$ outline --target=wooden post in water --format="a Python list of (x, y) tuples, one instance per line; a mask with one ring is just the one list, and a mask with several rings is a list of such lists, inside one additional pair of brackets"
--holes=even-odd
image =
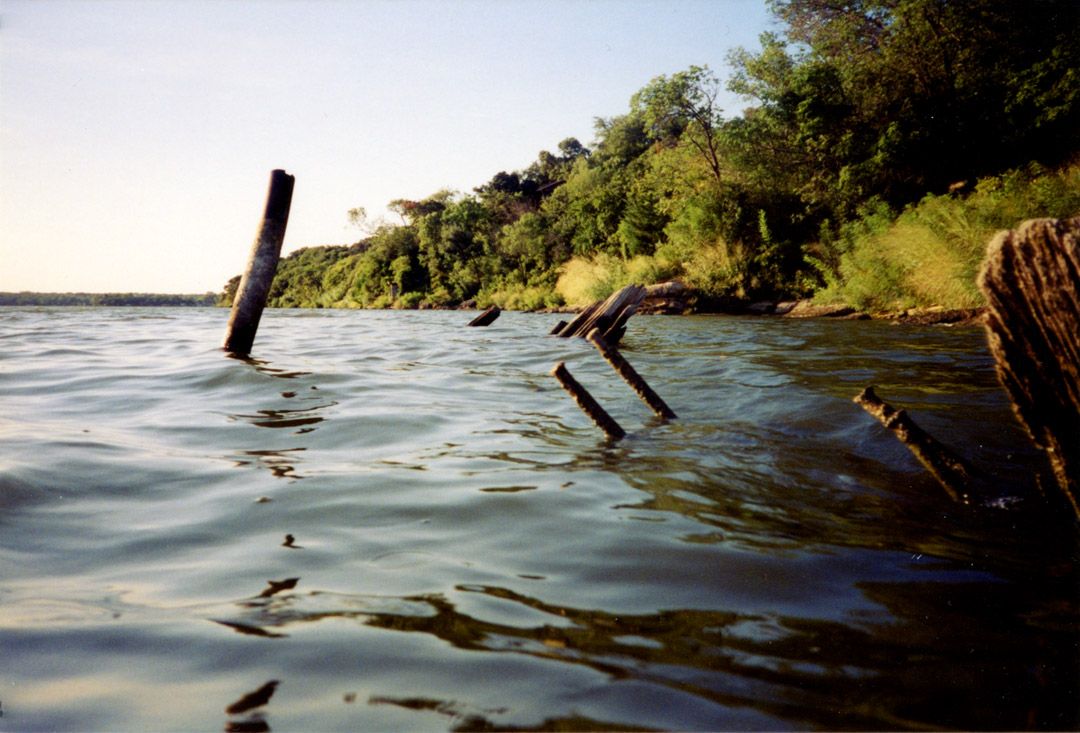
[(470, 323), (466, 324), (470, 327), (486, 327), (495, 321), (501, 313), (499, 306), (492, 306), (474, 318)]
[(987, 299), (986, 327), (990, 349), (995, 358), (999, 378), (1012, 402), (1015, 412), (1036, 446), (1047, 456), (1057, 485), (1076, 516), (1080, 520), (1080, 217), (1062, 220), (1040, 219), (1024, 222), (1016, 230), (1001, 232), (990, 242), (978, 285)]
[(567, 370), (564, 362), (559, 362), (553, 369), (551, 374), (556, 377), (562, 386), (575, 400), (579, 406), (610, 439), (617, 440), (625, 437), (625, 432), (622, 428), (595, 400), (584, 387), (579, 384)]
[(628, 285), (604, 300), (594, 303), (577, 315), (572, 321), (556, 331), (552, 330), (552, 335), (567, 338), (574, 336), (586, 337), (594, 328), (599, 328), (605, 339), (612, 345), (616, 345), (624, 332), (626, 322), (633, 314), (647, 293), (646, 288), (636, 285)]
[(878, 397), (872, 386), (868, 386), (853, 400), (874, 417), (901, 441), (934, 477), (953, 500), (965, 504), (970, 503), (969, 487), (971, 482), (970, 472), (964, 462), (912, 421), (903, 409), (896, 409)]
[(621, 354), (616, 348), (610, 346), (603, 337), (599, 329), (592, 329), (586, 339), (593, 344), (604, 358), (620, 376), (659, 417), (666, 419), (675, 419), (678, 415), (659, 397)]
[(295, 179), (283, 170), (277, 169), (272, 171), (263, 220), (251, 250), (248, 263), (234, 299), (223, 347), (226, 351), (245, 356), (250, 353), (262, 313), (265, 307), (272, 282), (275, 275), (288, 219)]

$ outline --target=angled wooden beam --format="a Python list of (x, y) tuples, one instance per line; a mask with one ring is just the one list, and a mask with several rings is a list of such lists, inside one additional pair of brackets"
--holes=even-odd
[(965, 504), (970, 503), (971, 474), (967, 465), (947, 448), (919, 427), (904, 410), (894, 408), (876, 395), (872, 386), (868, 386), (853, 400), (895, 435), (933, 476), (953, 500)]
[(489, 325), (497, 319), (501, 313), (499, 306), (491, 306), (467, 324), (470, 327), (484, 327)]
[(594, 303), (584, 310), (568, 324), (559, 331), (557, 335), (564, 338), (575, 336), (585, 337), (593, 328), (600, 328), (602, 333), (612, 332), (625, 326), (626, 321), (635, 311), (624, 312), (631, 306), (637, 307), (647, 294), (646, 288), (636, 285), (628, 285), (604, 300)]
[(251, 351), (257, 330), (277, 268), (290, 210), (295, 178), (282, 170), (272, 170), (264, 215), (256, 238), (251, 249), (248, 263), (234, 298), (223, 346), (224, 350), (240, 355), (248, 355)]
[(625, 437), (626, 433), (622, 428), (573, 377), (567, 369), (564, 362), (558, 362), (551, 372), (560, 383), (563, 388), (572, 396), (579, 406), (608, 437), (614, 440), (618, 440)]
[(635, 370), (616, 348), (609, 345), (597, 328), (588, 334), (587, 338), (597, 349), (603, 357), (621, 378), (625, 381), (652, 410), (658, 416), (664, 419), (676, 419), (677, 415)]

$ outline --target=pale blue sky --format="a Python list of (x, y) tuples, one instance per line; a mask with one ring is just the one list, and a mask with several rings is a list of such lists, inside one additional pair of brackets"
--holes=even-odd
[[(0, 0), (0, 290), (201, 292), (218, 289), (243, 267), (257, 227), (271, 169), (284, 168), (297, 178), (284, 252), (303, 246), (354, 241), (361, 235), (347, 224), (346, 210), (361, 205), (377, 218), (393, 198), (421, 198), (442, 188), (469, 191), (501, 170), (519, 170), (569, 135), (591, 143), (594, 118), (625, 113), (630, 96), (655, 76), (707, 64), (725, 78), (727, 51), (738, 46), (756, 48), (759, 33), (774, 28), (762, 0), (612, 0), (471, 2), (242, 0), (77, 0)], [(722, 102), (729, 117), (741, 111), (739, 101), (731, 97)]]

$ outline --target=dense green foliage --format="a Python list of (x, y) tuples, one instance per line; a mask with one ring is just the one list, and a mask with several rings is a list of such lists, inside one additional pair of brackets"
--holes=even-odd
[(820, 300), (843, 302), (871, 311), (894, 311), (913, 306), (941, 304), (953, 307), (976, 307), (983, 303), (976, 286), (976, 276), (988, 242), (995, 233), (1033, 215), (1061, 218), (1080, 213), (1080, 164), (1054, 172), (1043, 171), (1037, 166), (980, 179), (973, 192), (966, 196), (930, 195), (897, 215), (879, 200), (868, 206), (861, 218), (842, 227), (831, 248), (841, 254), (834, 269), (819, 263), (828, 285), (817, 294)]
[(199, 295), (193, 294), (114, 293), (46, 293), (24, 291), (20, 292), (0, 292), (0, 306), (167, 306), (171, 307), (184, 306), (215, 306), (220, 296), (211, 292)]
[[(716, 105), (722, 82), (705, 66), (655, 78), (631, 98), (627, 113), (597, 121), (591, 149), (571, 137), (521, 171), (498, 173), (468, 194), (440, 191), (421, 201), (395, 200), (390, 205), (402, 224), (381, 226), (357, 246), (302, 249), (281, 262), (270, 305), (322, 307), (442, 307), (467, 301), (526, 309), (592, 300), (627, 282), (679, 277), (705, 296), (721, 299), (820, 295), (872, 307), (924, 304), (965, 305), (978, 301), (970, 282), (990, 232), (1034, 216), (1074, 214), (1077, 206), (1075, 157), (1080, 149), (1080, 8), (1074, 0), (770, 0), (771, 11), (786, 25), (785, 35), (764, 34), (759, 51), (735, 51), (728, 86), (750, 103), (741, 114), (727, 119)], [(348, 213), (362, 223), (363, 208)]]

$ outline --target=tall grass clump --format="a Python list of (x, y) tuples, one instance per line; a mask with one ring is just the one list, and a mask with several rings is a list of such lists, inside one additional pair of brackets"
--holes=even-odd
[(659, 250), (655, 255), (640, 255), (627, 260), (603, 253), (589, 258), (577, 257), (571, 259), (562, 266), (555, 288), (567, 305), (580, 307), (605, 298), (629, 284), (647, 285), (665, 281), (683, 275), (682, 264), (675, 259), (666, 258)]
[(582, 306), (607, 297), (628, 284), (648, 285), (677, 278), (704, 295), (712, 297), (746, 297), (753, 262), (742, 245), (729, 246), (721, 240), (696, 249), (669, 243), (661, 244), (653, 255), (640, 255), (627, 261), (608, 254), (600, 254), (589, 258), (575, 257), (563, 265), (555, 288), (569, 306)]
[(606, 297), (617, 290), (625, 278), (625, 266), (623, 261), (611, 255), (601, 253), (590, 258), (577, 256), (562, 265), (555, 288), (556, 292), (561, 295), (567, 305), (577, 307), (586, 305)]
[(897, 216), (878, 201), (865, 207), (860, 218), (842, 227), (835, 246), (840, 253), (837, 271), (826, 275), (828, 285), (817, 292), (816, 299), (827, 302), (843, 302), (865, 310), (886, 311), (915, 307), (938, 306), (966, 309), (984, 304), (975, 282), (988, 242), (998, 230), (1014, 228), (1023, 220), (1042, 217), (1060, 218), (1080, 213), (1080, 164), (1075, 164), (1052, 172), (1036, 165), (979, 180), (969, 195), (929, 195)]
[(687, 285), (706, 296), (747, 298), (751, 267), (751, 263), (745, 247), (738, 244), (733, 246), (718, 240), (692, 252), (688, 259), (683, 262), (683, 278)]

